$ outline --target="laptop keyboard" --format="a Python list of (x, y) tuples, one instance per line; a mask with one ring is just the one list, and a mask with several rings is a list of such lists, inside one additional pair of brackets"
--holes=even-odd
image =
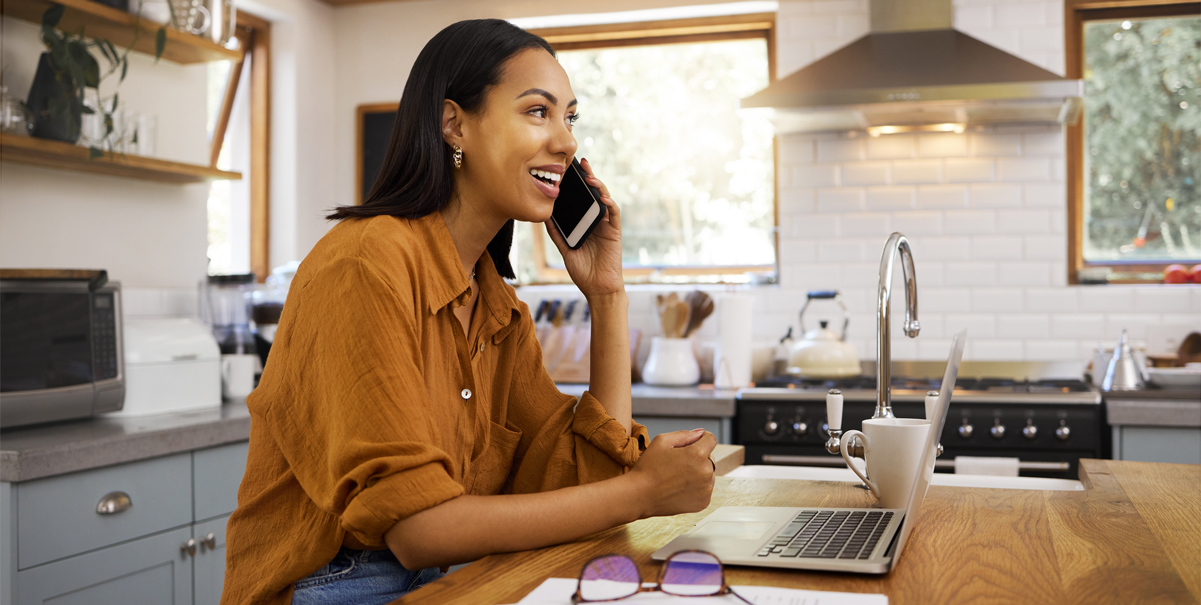
[(855, 559), (868, 559), (893, 517), (894, 512), (876, 511), (848, 511), (806, 510), (797, 515), (777, 536), (756, 554), (760, 557), (776, 556), (792, 558)]

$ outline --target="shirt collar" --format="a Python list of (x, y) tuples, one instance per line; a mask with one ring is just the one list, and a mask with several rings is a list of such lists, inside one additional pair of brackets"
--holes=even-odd
[[(430, 261), (426, 266), (426, 274), (429, 291), (429, 313), (434, 314), (451, 303), (465, 304), (470, 299), (470, 279), (463, 269), (457, 249), (440, 212), (434, 212), (413, 221), (426, 240), (430, 251)], [(519, 311), (518, 301), (513, 291), (498, 273), (489, 253), (485, 252), (476, 265), (476, 278), (480, 288), (480, 299), (501, 326), (506, 326)]]

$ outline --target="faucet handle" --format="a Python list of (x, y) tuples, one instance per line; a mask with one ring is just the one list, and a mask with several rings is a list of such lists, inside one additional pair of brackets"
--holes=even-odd
[(827, 415), (828, 426), (830, 431), (841, 431), (841, 424), (843, 408), (843, 396), (840, 390), (836, 389), (830, 389), (826, 397)]
[(925, 410), (925, 419), (933, 423), (933, 416), (936, 410), (939, 395), (939, 391), (931, 390), (926, 394), (924, 402)]

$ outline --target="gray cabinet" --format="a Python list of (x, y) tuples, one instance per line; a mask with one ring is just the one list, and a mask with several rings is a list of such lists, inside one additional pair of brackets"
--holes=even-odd
[(244, 442), (14, 484), (0, 483), (0, 532), (5, 538), (0, 545), (0, 605), (137, 603), (183, 605), (218, 605), (223, 585), (225, 566), (225, 529), (230, 514), (236, 507), (236, 495), (245, 467), (249, 443)]
[(730, 418), (704, 417), (650, 416), (638, 415), (632, 418), (646, 427), (651, 438), (661, 433), (702, 428), (714, 434), (719, 443), (730, 444), (732, 436)]
[(1191, 464), (1201, 464), (1201, 428), (1182, 427), (1113, 426), (1113, 458), (1119, 460)]

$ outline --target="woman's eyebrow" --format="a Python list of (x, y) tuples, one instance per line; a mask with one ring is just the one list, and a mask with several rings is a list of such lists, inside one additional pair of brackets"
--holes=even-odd
[[(558, 105), (558, 98), (551, 93), (543, 89), (537, 88), (531, 88), (518, 95), (517, 100), (525, 96), (534, 95), (538, 95), (544, 97), (553, 105)], [(578, 104), (578, 99), (574, 99), (567, 104), (568, 109), (569, 108)]]

